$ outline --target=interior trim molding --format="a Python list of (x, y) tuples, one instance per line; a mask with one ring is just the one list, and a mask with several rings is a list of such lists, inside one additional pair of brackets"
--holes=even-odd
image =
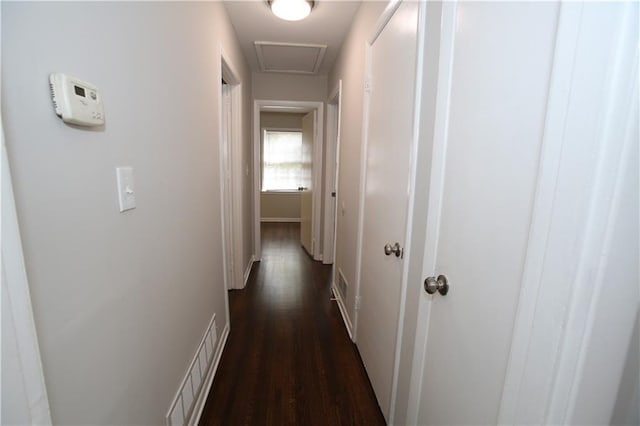
[(389, 1), (385, 9), (378, 19), (374, 30), (371, 34), (368, 40), (368, 44), (371, 45), (373, 44), (391, 19), (399, 7), (403, 0), (389, 0)]
[(3, 126), (0, 117), (0, 130), (2, 166), (1, 167), (2, 199), (1, 208), (2, 218), (1, 263), (3, 279), (2, 286), (2, 295), (8, 307), (9, 315), (13, 321), (19, 360), (21, 367), (20, 375), (23, 380), (25, 393), (24, 397), (28, 403), (28, 412), (33, 424), (52, 425), (49, 401), (37, 332), (29, 288), (29, 284), (13, 189), (9, 162), (6, 149)]
[(298, 218), (275, 217), (260, 217), (260, 222), (284, 223), (299, 223), (301, 222), (301, 218), (297, 217)]

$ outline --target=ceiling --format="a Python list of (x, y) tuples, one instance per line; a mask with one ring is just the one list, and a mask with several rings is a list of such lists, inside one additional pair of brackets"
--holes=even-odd
[[(244, 54), (253, 72), (290, 72), (306, 74), (328, 74), (336, 59), (343, 41), (347, 34), (353, 19), (360, 5), (360, 1), (346, 0), (316, 0), (314, 8), (309, 17), (301, 21), (291, 22), (282, 20), (273, 16), (265, 0), (224, 0), (225, 7), (232, 23)], [(266, 44), (254, 42), (270, 42)]]

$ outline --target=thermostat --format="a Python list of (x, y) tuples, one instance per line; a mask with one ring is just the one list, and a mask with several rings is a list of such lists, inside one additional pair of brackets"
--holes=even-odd
[(98, 126), (104, 124), (104, 111), (101, 96), (96, 86), (72, 76), (61, 73), (52, 73), (49, 78), (50, 84), (51, 94), (55, 112), (64, 122), (82, 126)]

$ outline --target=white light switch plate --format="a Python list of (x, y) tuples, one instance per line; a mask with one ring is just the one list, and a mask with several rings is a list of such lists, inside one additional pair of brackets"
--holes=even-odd
[(135, 190), (133, 178), (133, 167), (118, 167), (116, 169), (118, 192), (120, 212), (122, 212), (136, 208), (135, 194)]

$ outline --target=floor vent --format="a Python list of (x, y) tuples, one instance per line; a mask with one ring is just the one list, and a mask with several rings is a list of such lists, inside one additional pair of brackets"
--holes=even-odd
[(347, 301), (347, 293), (348, 287), (347, 282), (341, 270), (339, 268), (338, 271), (338, 290), (343, 301)]
[(194, 407), (199, 396), (202, 391), (204, 382), (212, 363), (218, 340), (216, 323), (214, 314), (207, 328), (184, 378), (166, 416), (166, 422), (167, 426), (180, 426), (187, 425), (193, 413)]

